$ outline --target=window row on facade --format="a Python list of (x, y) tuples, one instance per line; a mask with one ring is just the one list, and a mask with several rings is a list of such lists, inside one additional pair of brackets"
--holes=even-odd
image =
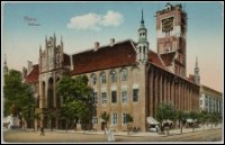
[[(112, 125), (116, 125), (120, 122), (118, 122), (119, 118), (118, 120), (119, 115), (118, 117), (119, 113), (112, 112), (110, 115), (110, 121)], [(127, 125), (127, 117), (128, 113), (123, 112), (121, 115), (122, 119), (122, 121), (121, 119), (122, 123), (121, 121), (122, 125)], [(99, 123), (99, 118), (95, 116), (95, 117), (92, 118), (92, 122), (94, 125)]]
[(206, 108), (204, 109), (210, 112), (220, 112), (221, 108), (221, 100), (216, 98), (212, 96), (210, 96), (206, 94), (202, 94), (202, 96), (199, 101), (201, 108)]
[[(120, 100), (117, 100), (120, 98), (122, 103), (124, 103), (128, 102), (128, 95), (127, 90), (123, 90), (120, 94), (119, 96), (118, 93), (116, 90), (112, 90), (110, 96), (111, 94), (111, 100), (109, 100), (109, 102), (114, 103), (116, 103)], [(94, 92), (92, 98), (93, 104), (96, 105), (98, 104), (98, 100), (99, 102), (100, 100), (101, 104), (105, 104), (108, 103), (108, 100), (107, 94), (106, 92), (102, 92), (99, 94), (96, 92)], [(139, 97), (139, 89), (133, 89), (132, 94), (132, 100), (133, 102), (137, 102)]]
[[(113, 83), (116, 82), (117, 82), (117, 72), (115, 71), (111, 71), (109, 74), (109, 81)], [(120, 80), (123, 81), (127, 81), (128, 73), (126, 69), (122, 69), (119, 74), (120, 76)], [(100, 82), (101, 84), (105, 84), (107, 82), (106, 73), (104, 72), (102, 72), (99, 77), (100, 78)], [(97, 76), (96, 74), (92, 74), (91, 77), (91, 83), (92, 85), (96, 85), (97, 83)]]

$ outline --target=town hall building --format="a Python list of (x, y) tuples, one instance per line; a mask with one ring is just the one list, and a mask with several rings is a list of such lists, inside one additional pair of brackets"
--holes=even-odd
[[(92, 49), (79, 53), (70, 55), (66, 54), (62, 38), (58, 45), (56, 36), (45, 38), (45, 46), (39, 48), (39, 59), (38, 64), (33, 65), (31, 61), (28, 64), (28, 69), (24, 68), (23, 71), (25, 82), (31, 84), (35, 92), (35, 98), (38, 100), (36, 112), (41, 113), (41, 120), (40, 124), (47, 127), (47, 119), (46, 108), (51, 108), (55, 111), (60, 110), (63, 101), (56, 92), (56, 84), (61, 79), (64, 72), (68, 72), (73, 77), (81, 75), (86, 75), (89, 80), (89, 85), (94, 89), (93, 102), (96, 107), (96, 113), (93, 114), (93, 127), (98, 130), (102, 129), (101, 113), (105, 112), (110, 115), (109, 124), (114, 126), (118, 130), (122, 131), (127, 129), (126, 122), (126, 114), (133, 116), (133, 124), (143, 131), (147, 130), (148, 125), (146, 117), (155, 117), (157, 107), (161, 102), (173, 104), (176, 109), (186, 111), (199, 110), (199, 87), (200, 79), (198, 67), (196, 66), (194, 75), (186, 76), (187, 57), (186, 44), (187, 22), (187, 15), (180, 4), (176, 5), (167, 4), (165, 9), (156, 12), (157, 51), (158, 52), (151, 51), (151, 42), (148, 41), (148, 32), (145, 26), (143, 11), (141, 17), (140, 25), (137, 32), (139, 39), (136, 41), (128, 39), (121, 41), (117, 41), (113, 38), (110, 40), (108, 45), (102, 45), (97, 41)], [(56, 116), (52, 120), (55, 128), (63, 129), (66, 121)]]

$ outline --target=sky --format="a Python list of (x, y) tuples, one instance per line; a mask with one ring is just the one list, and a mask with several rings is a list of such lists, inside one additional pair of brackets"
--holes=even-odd
[[(17, 3), (4, 3), (2, 11), (2, 18), (1, 29), (3, 30), (2, 37), (2, 67), (4, 59), (7, 59), (7, 64), (10, 69), (22, 70), (23, 65), (27, 67), (27, 60), (31, 61), (35, 64), (38, 64), (39, 50), (40, 45), (44, 49), (45, 37), (56, 35), (57, 39), (57, 44), (60, 44), (61, 37), (64, 43), (64, 52), (70, 54), (76, 53), (92, 48), (97, 40), (102, 45), (108, 45), (111, 38), (115, 38), (115, 42), (131, 39), (137, 42), (138, 38), (137, 31), (140, 25), (141, 11), (143, 8), (144, 14), (145, 25), (148, 30), (148, 40), (150, 43), (150, 49), (156, 52), (156, 24), (155, 15), (158, 10), (164, 9), (167, 2), (59, 2), (55, 3), (51, 2), (44, 3), (36, 2), (29, 2)], [(224, 54), (224, 33), (224, 4), (221, 2), (183, 2), (182, 5), (188, 16), (187, 37), (187, 74), (193, 74), (196, 58), (198, 56), (198, 63), (200, 71), (201, 83), (216, 90), (223, 92), (224, 74), (223, 70)], [(170, 2), (173, 4), (179, 4), (176, 2)], [(6, 58), (4, 56), (6, 53)]]

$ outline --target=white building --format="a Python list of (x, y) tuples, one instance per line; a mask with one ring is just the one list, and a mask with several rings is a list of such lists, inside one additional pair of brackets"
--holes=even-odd
[(201, 84), (200, 91), (200, 95), (199, 104), (200, 110), (204, 110), (208, 112), (212, 112), (221, 113), (222, 109), (222, 93), (212, 89), (206, 86), (202, 85)]

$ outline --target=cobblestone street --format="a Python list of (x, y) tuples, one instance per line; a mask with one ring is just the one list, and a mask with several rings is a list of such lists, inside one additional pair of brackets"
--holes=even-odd
[[(103, 132), (99, 133), (95, 132), (96, 133), (86, 132), (87, 133), (79, 132), (74, 132), (70, 131), (67, 133), (64, 131), (55, 130), (52, 132), (48, 130), (45, 132), (45, 136), (40, 136), (40, 132), (35, 132), (32, 130), (27, 131), (21, 130), (7, 130), (9, 131), (5, 131), (3, 136), (5, 142), (54, 142), (58, 143), (67, 142), (74, 142), (72, 143), (81, 142), (107, 142), (107, 136)], [(183, 134), (179, 134), (178, 131), (171, 131), (169, 136), (147, 133), (140, 133), (128, 135), (120, 133), (116, 133), (115, 138), (116, 138), (116, 142), (184, 142), (182, 141), (187, 142), (186, 141), (190, 142), (192, 141), (197, 142), (222, 141), (222, 132), (221, 128), (217, 128), (215, 129), (199, 130), (195, 130), (193, 133), (191, 130), (187, 131), (185, 131), (185, 129)]]

